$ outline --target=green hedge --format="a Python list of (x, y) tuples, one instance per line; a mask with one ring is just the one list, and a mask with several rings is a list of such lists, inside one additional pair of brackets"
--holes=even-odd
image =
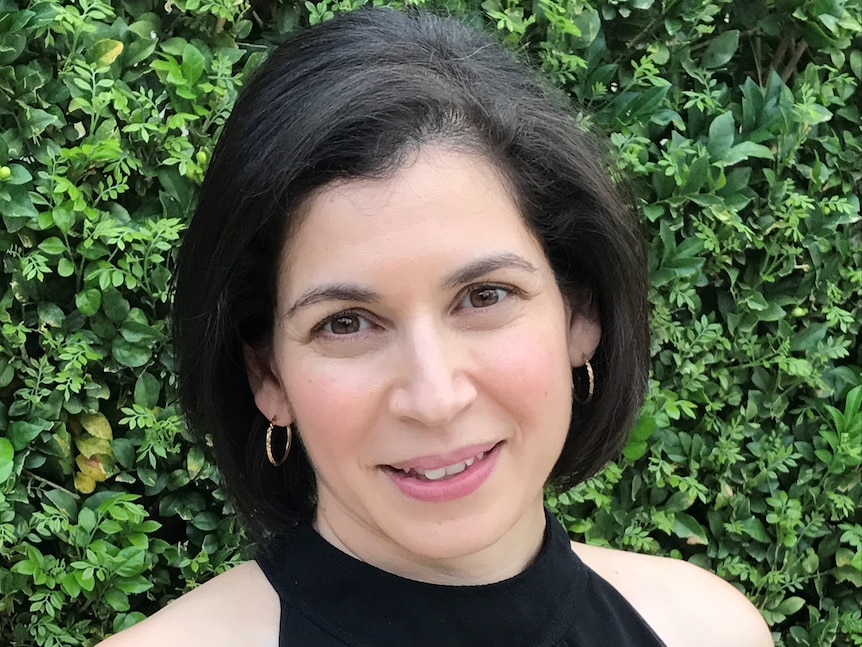
[[(442, 9), (492, 27), (571, 94), (611, 137), (625, 173), (633, 179), (648, 229), (652, 281), (654, 373), (648, 403), (621, 460), (584, 485), (547, 499), (575, 536), (636, 550), (675, 555), (708, 567), (740, 586), (762, 610), (782, 646), (862, 645), (862, 528), (860, 468), (862, 461), (862, 230), (860, 226), (862, 31), (859, 0), (663, 0), (450, 0)], [(3, 279), (0, 314), (0, 645), (86, 645), (141, 618), (197, 583), (247, 557), (247, 544), (226, 506), (205, 448), (194, 445), (175, 406), (175, 384), (167, 320), (172, 260), (215, 139), (244, 78), (286, 33), (361, 4), (361, 0), (296, 4), (223, 0), (78, 0), (74, 2), (0, 0), (0, 247)]]

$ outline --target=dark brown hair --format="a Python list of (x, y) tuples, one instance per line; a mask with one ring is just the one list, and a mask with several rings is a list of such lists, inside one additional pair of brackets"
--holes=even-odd
[(275, 308), (275, 284), (280, 255), (309, 194), (335, 180), (387, 176), (422, 145), (441, 142), (484, 155), (507, 178), (527, 226), (542, 244), (564, 295), (587, 285), (599, 307), (602, 338), (592, 361), (596, 374), (595, 396), (588, 405), (575, 405), (567, 441), (551, 476), (551, 483), (570, 486), (590, 476), (618, 452), (641, 405), (648, 373), (647, 283), (642, 238), (636, 221), (611, 177), (601, 141), (578, 124), (567, 101), (489, 37), (454, 20), (387, 9), (361, 9), (300, 32), (273, 52), (244, 90), (222, 132), (179, 256), (174, 313), (181, 404), (194, 431), (211, 435), (215, 456), (231, 499), (254, 531), (276, 531), (313, 514), (316, 501), (316, 477), (299, 442), (282, 468), (274, 468), (265, 459), (264, 440), (267, 422), (255, 406), (243, 363), (242, 344), (267, 345), (271, 339)]

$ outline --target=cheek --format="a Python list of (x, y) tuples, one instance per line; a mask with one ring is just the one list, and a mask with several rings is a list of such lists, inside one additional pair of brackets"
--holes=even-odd
[(568, 419), (570, 411), (571, 372), (562, 334), (557, 331), (545, 330), (545, 334), (537, 330), (518, 331), (509, 338), (500, 340), (499, 348), (504, 350), (487, 357), (487, 365), (493, 366), (494, 388), (500, 400), (517, 404), (528, 415), (545, 419), (558, 417)]
[(349, 367), (333, 363), (332, 365), (300, 367), (295, 374), (303, 376), (287, 385), (292, 410), (304, 442), (312, 458), (325, 457), (330, 460), (343, 456), (351, 456), (358, 459), (366, 435), (364, 430), (370, 429), (377, 406), (375, 395), (380, 389), (379, 378), (362, 370), (353, 363)]

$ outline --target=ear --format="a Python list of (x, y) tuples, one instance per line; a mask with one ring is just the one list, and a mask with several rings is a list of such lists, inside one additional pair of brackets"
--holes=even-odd
[(269, 420), (273, 420), (280, 426), (287, 426), (293, 422), (291, 411), (284, 386), (273, 361), (270, 348), (253, 347), (243, 343), (243, 356), (249, 383), (256, 404), (261, 413)]
[(601, 326), (598, 306), (589, 289), (575, 291), (570, 298), (567, 308), (567, 312), (569, 316), (568, 343), (568, 350), (570, 362), (573, 367), (583, 366), (585, 363), (584, 359), (591, 359), (601, 339)]

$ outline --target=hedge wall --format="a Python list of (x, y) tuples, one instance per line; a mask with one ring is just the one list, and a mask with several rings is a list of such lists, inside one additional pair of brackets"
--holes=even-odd
[[(860, 468), (862, 461), (862, 229), (860, 225), (862, 34), (860, 0), (483, 0), (449, 0), (432, 6), (490, 26), (567, 91), (611, 137), (623, 169), (636, 186), (649, 236), (654, 366), (650, 397), (621, 460), (576, 489), (547, 499), (575, 536), (624, 548), (680, 556), (712, 569), (744, 589), (770, 622), (779, 646), (862, 645), (862, 528)], [(195, 584), (247, 557), (248, 547), (224, 500), (205, 448), (192, 443), (177, 408), (167, 319), (172, 261), (212, 146), (243, 80), (285, 33), (360, 5), (363, 0), (286, 4), (260, 0), (75, 0), (0, 0), (0, 273), (0, 645), (87, 645), (134, 622)]]

